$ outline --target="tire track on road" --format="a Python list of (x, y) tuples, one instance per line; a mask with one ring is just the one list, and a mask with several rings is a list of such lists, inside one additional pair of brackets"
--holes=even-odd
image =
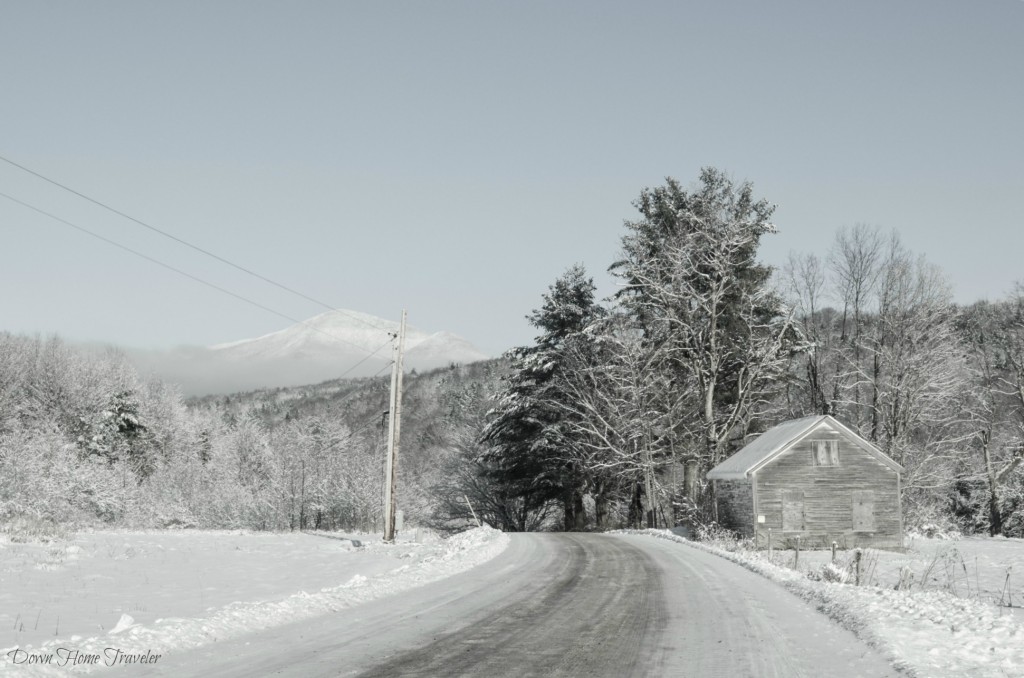
[(360, 675), (364, 678), (381, 678), (393, 676), (623, 676), (648, 674), (650, 653), (644, 642), (653, 634), (660, 633), (665, 614), (659, 573), (652, 559), (640, 549), (626, 542), (592, 534), (553, 534), (536, 536), (551, 543), (546, 551), (552, 574), (543, 581), (536, 581), (515, 600), (494, 610), (467, 628), (448, 633), (419, 648), (403, 652)]

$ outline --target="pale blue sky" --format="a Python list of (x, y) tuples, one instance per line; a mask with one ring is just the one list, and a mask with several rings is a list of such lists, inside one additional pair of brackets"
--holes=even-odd
[[(606, 275), (638, 192), (670, 175), (689, 184), (704, 165), (719, 166), (776, 204), (779, 234), (765, 239), (762, 258), (780, 265), (789, 250), (825, 252), (837, 227), (862, 222), (900, 230), (906, 244), (946, 270), (961, 301), (1002, 296), (1024, 273), (1024, 133), (1024, 1), (784, 2), (60, 2), (0, 0), (0, 154), (332, 305), (397, 319), (402, 306), (423, 330), (452, 330), (493, 354), (534, 337), (525, 319), (549, 284), (573, 262), (583, 262), (608, 294), (614, 288)], [(111, 248), (0, 199), (0, 331), (58, 333), (70, 339), (154, 348), (228, 341), (278, 330), (289, 323)], [(184, 250), (1, 163), (0, 189), (297, 318), (310, 317), (322, 309)]]

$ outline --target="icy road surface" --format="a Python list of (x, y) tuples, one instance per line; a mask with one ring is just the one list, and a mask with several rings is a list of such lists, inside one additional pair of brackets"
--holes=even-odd
[(725, 676), (794, 677), (800, 676), (865, 677), (898, 675), (881, 656), (799, 599), (764, 578), (713, 555), (640, 535), (562, 534), (513, 534), (505, 552), (480, 567), (399, 595), (374, 601), (340, 612), (164, 657), (152, 671), (135, 668), (113, 674), (177, 676), (488, 676)]

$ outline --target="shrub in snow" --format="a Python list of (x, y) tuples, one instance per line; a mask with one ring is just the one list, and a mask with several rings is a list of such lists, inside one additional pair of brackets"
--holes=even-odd
[(808, 578), (814, 581), (822, 581), (843, 584), (849, 583), (852, 578), (850, 571), (829, 561), (816, 570), (808, 571)]
[(716, 523), (709, 523), (698, 526), (695, 533), (696, 540), (707, 543), (731, 552), (753, 550), (753, 542), (749, 539), (740, 539), (736, 533)]
[(957, 528), (951, 525), (940, 525), (937, 523), (924, 523), (908, 531), (911, 537), (917, 536), (931, 538), (948, 540), (961, 538), (961, 533)]
[[(929, 504), (915, 504), (907, 507), (905, 514), (906, 533), (909, 537), (920, 536), (941, 539), (959, 539), (962, 535), (961, 527), (935, 505)], [(964, 525), (965, 529), (971, 531), (972, 525)]]
[[(1004, 496), (1004, 510), (1011, 515), (1003, 522), (1003, 535), (1009, 537), (1024, 538), (1024, 487), (1016, 489), (1016, 493), (1009, 497)], [(1020, 480), (1019, 483), (1024, 486), (1024, 480)]]
[(904, 566), (900, 568), (898, 583), (894, 586), (895, 590), (908, 590), (912, 587), (915, 577), (914, 573), (909, 566)]
[(2, 531), (6, 532), (12, 543), (64, 541), (72, 536), (70, 531), (66, 526), (48, 519), (22, 515), (11, 520), (4, 525)]

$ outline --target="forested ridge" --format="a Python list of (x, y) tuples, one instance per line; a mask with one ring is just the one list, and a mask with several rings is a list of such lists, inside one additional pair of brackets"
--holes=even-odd
[[(782, 421), (812, 414), (832, 414), (904, 466), (903, 499), (908, 526), (1024, 536), (1024, 288), (1018, 286), (1002, 299), (958, 306), (943, 271), (903, 245), (897, 232), (866, 225), (841, 227), (827, 252), (791, 254), (788, 265), (776, 271), (757, 260), (762, 238), (777, 237), (771, 202), (756, 196), (753, 188), (709, 167), (690, 188), (673, 179), (639, 194), (636, 218), (625, 223), (619, 258), (607, 264), (619, 283), (617, 294), (601, 300), (586, 269), (574, 264), (552, 283), (529, 318), (539, 334), (531, 345), (513, 348), (502, 359), (406, 375), (398, 497), (408, 521), (454, 530), (480, 520), (505, 530), (598, 529), (628, 525), (712, 524), (715, 519), (713, 490), (705, 473), (754, 435)], [(58, 340), (0, 334), (0, 522), (9, 530), (59, 530), (60, 526), (241, 527), (256, 529), (379, 529), (380, 525), (388, 378), (337, 380), (315, 385), (185, 400), (173, 386), (140, 377), (118, 353), (99, 354), (71, 347)]]

